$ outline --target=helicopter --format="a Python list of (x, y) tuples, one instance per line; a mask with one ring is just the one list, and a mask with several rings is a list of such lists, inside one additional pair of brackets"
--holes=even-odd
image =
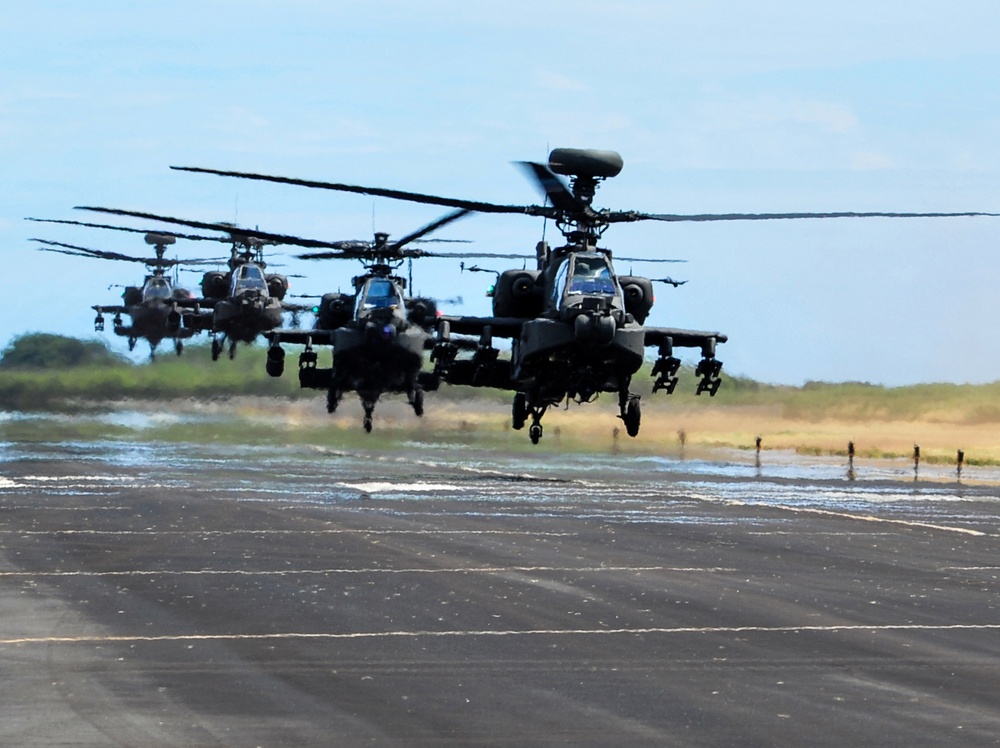
[[(170, 167), (176, 170), (220, 175), (384, 197), (488, 213), (515, 213), (552, 219), (567, 242), (557, 249), (538, 243), (535, 270), (509, 270), (499, 274), (493, 292), (493, 317), (442, 317), (439, 322), (433, 355), (437, 373), (450, 383), (494, 387), (513, 391), (512, 426), (520, 430), (530, 417), (529, 437), (537, 445), (542, 435), (541, 419), (547, 408), (563, 401), (590, 402), (602, 392), (618, 393), (619, 414), (630, 437), (638, 435), (641, 418), (639, 396), (629, 392), (630, 380), (642, 363), (645, 346), (658, 348), (653, 391), (674, 392), (680, 361), (673, 355), (675, 347), (701, 348), (702, 358), (695, 372), (699, 378), (696, 393), (714, 396), (719, 388), (722, 363), (715, 358), (717, 344), (727, 342), (723, 333), (643, 326), (653, 305), (652, 280), (638, 276), (618, 276), (614, 270), (611, 251), (597, 245), (610, 224), (649, 220), (665, 222), (867, 217), (929, 217), (991, 215), (984, 213), (911, 213), (863, 212), (724, 214), (656, 214), (593, 208), (597, 188), (605, 179), (617, 176), (623, 167), (622, 157), (616, 151), (558, 148), (549, 153), (548, 163), (519, 162), (548, 198), (546, 205), (505, 205), (395, 190), (196, 167)], [(471, 360), (457, 360), (458, 347), (451, 337), (452, 333), (480, 338)], [(501, 362), (492, 342), (495, 336), (512, 339), (510, 362)]]
[(261, 334), (281, 326), (285, 311), (296, 313), (305, 310), (304, 306), (283, 303), (290, 284), (286, 276), (267, 272), (263, 254), (264, 246), (274, 243), (260, 237), (253, 231), (240, 228), (228, 223), (211, 223), (191, 221), (147, 213), (78, 205), (78, 209), (189, 226), (228, 234), (231, 248), (227, 271), (216, 270), (206, 272), (201, 280), (202, 297), (184, 300), (178, 304), (187, 310), (183, 315), (184, 327), (193, 331), (209, 331), (212, 336), (211, 353), (213, 361), (218, 359), (228, 343), (228, 357), (234, 359), (238, 342), (251, 343)]
[[(231, 255), (228, 264), (228, 272), (210, 271), (203, 276), (201, 285), (203, 298), (196, 302), (194, 311), (184, 320), (187, 325), (212, 333), (211, 355), (213, 360), (218, 360), (228, 340), (228, 357), (234, 359), (238, 342), (251, 343), (262, 333), (281, 326), (286, 308), (282, 302), (289, 286), (287, 278), (283, 275), (267, 273), (263, 253), (265, 242), (232, 228), (227, 229), (232, 239)], [(212, 310), (210, 315), (200, 310), (207, 306)]]
[[(353, 295), (337, 292), (324, 294), (316, 310), (316, 319), (313, 330), (274, 331), (266, 336), (272, 341), (267, 356), (266, 371), (274, 377), (283, 373), (285, 353), (281, 343), (306, 345), (299, 358), (300, 386), (327, 390), (327, 412), (335, 413), (343, 393), (351, 391), (358, 393), (364, 411), (363, 427), (370, 434), (374, 409), (382, 393), (404, 393), (418, 418), (424, 411), (424, 392), (436, 390), (440, 381), (434, 374), (422, 371), (424, 352), (432, 346), (431, 332), (436, 324), (437, 311), (434, 299), (406, 296), (407, 281), (395, 273), (405, 259), (441, 255), (405, 247), (434, 231), (467, 215), (470, 211), (458, 210), (390, 244), (388, 233), (376, 232), (373, 241), (332, 241), (331, 250), (297, 255), (301, 260), (356, 259), (363, 263), (365, 272), (352, 278)], [(332, 368), (317, 368), (316, 344), (332, 346)]]
[[(176, 285), (166, 270), (186, 264), (195, 264), (199, 262), (164, 259), (166, 248), (177, 241), (173, 234), (149, 232), (144, 235), (146, 243), (154, 247), (155, 258), (136, 257), (115, 252), (94, 249), (41, 239), (32, 239), (44, 245), (40, 250), (99, 259), (138, 262), (146, 265), (150, 271), (141, 286), (127, 286), (122, 295), (122, 305), (96, 305), (92, 307), (97, 313), (95, 320), (95, 331), (102, 332), (105, 328), (104, 314), (113, 314), (113, 327), (115, 334), (127, 338), (129, 350), (133, 350), (139, 338), (145, 339), (150, 345), (150, 359), (155, 358), (156, 347), (165, 339), (172, 339), (176, 355), (183, 353), (183, 340), (192, 336), (195, 331), (181, 327), (181, 306), (192, 298), (190, 292)], [(131, 317), (131, 324), (125, 324), (122, 314)]]

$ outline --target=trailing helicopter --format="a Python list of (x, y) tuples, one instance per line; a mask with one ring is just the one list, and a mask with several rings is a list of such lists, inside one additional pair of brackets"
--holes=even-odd
[[(252, 343), (260, 334), (281, 326), (286, 308), (283, 301), (289, 286), (286, 276), (267, 272), (262, 250), (266, 243), (255, 237), (247, 235), (233, 227), (228, 230), (232, 239), (231, 255), (228, 264), (228, 272), (210, 271), (204, 275), (201, 285), (203, 298), (197, 301), (194, 312), (185, 319), (186, 324), (209, 331), (212, 335), (211, 353), (213, 361), (218, 359), (227, 342), (229, 359), (235, 358), (237, 342)], [(210, 307), (211, 315), (201, 312), (202, 307)]]
[(183, 325), (194, 332), (205, 330), (212, 334), (211, 355), (217, 361), (228, 342), (228, 357), (234, 359), (238, 342), (251, 343), (261, 334), (281, 326), (285, 311), (300, 312), (307, 307), (283, 303), (289, 284), (286, 276), (267, 272), (262, 249), (273, 242), (261, 238), (256, 232), (225, 223), (206, 223), (125, 210), (80, 206), (78, 209), (189, 226), (228, 234), (231, 248), (227, 271), (218, 270), (206, 272), (201, 280), (202, 296), (179, 303), (188, 310), (183, 315)]
[[(382, 393), (404, 393), (418, 418), (423, 415), (424, 391), (437, 389), (439, 381), (435, 375), (422, 371), (425, 350), (430, 349), (437, 313), (435, 300), (429, 298), (406, 296), (407, 280), (394, 273), (405, 259), (440, 255), (405, 246), (467, 215), (469, 211), (459, 210), (393, 242), (389, 242), (389, 233), (376, 232), (373, 241), (339, 241), (330, 243), (331, 251), (300, 254), (299, 259), (354, 259), (363, 262), (365, 272), (352, 278), (354, 295), (338, 292), (324, 294), (317, 308), (314, 329), (274, 331), (268, 334), (271, 344), (267, 357), (266, 370), (273, 377), (283, 373), (285, 353), (281, 343), (300, 344), (306, 346), (299, 358), (300, 386), (327, 390), (327, 411), (333, 414), (345, 392), (357, 392), (363, 407), (363, 427), (371, 432), (373, 411)], [(317, 354), (313, 348), (316, 344), (332, 346), (332, 367), (317, 368)]]
[[(594, 208), (592, 204), (599, 183), (620, 173), (623, 160), (615, 151), (557, 148), (549, 154), (548, 164), (521, 162), (548, 198), (547, 205), (505, 205), (395, 190), (194, 167), (170, 167), (177, 170), (220, 175), (392, 198), (488, 213), (515, 213), (553, 219), (567, 243), (553, 249), (543, 242), (536, 249), (536, 270), (509, 270), (499, 274), (493, 293), (493, 317), (444, 317), (439, 321), (437, 342), (432, 353), (438, 375), (450, 383), (497, 387), (514, 391), (511, 422), (518, 430), (531, 418), (529, 434), (535, 444), (542, 436), (541, 419), (547, 408), (563, 401), (590, 402), (601, 392), (617, 392), (620, 416), (630, 437), (638, 434), (641, 419), (639, 397), (629, 390), (631, 378), (641, 366), (645, 346), (657, 347), (659, 355), (654, 365), (654, 391), (674, 392), (680, 361), (673, 354), (678, 347), (701, 348), (702, 358), (695, 371), (699, 381), (696, 392), (714, 396), (719, 388), (722, 363), (715, 358), (717, 344), (728, 340), (723, 333), (643, 326), (653, 305), (652, 280), (636, 276), (618, 276), (614, 269), (611, 250), (597, 246), (605, 230), (613, 223), (653, 220), (663, 222), (866, 217), (922, 217), (988, 215), (983, 213), (907, 213), (865, 212), (733, 214), (655, 214)], [(457, 360), (458, 347), (450, 333), (479, 337), (472, 360)], [(499, 361), (493, 337), (512, 339), (510, 362)]]
[[(115, 334), (127, 338), (130, 351), (134, 349), (138, 339), (146, 339), (150, 347), (150, 358), (154, 358), (156, 350), (162, 339), (172, 339), (177, 356), (183, 352), (183, 340), (192, 336), (195, 331), (181, 326), (183, 304), (192, 298), (190, 292), (177, 286), (167, 271), (182, 265), (199, 263), (194, 261), (164, 259), (167, 247), (175, 243), (176, 236), (165, 233), (148, 232), (144, 235), (146, 243), (154, 247), (155, 258), (137, 257), (116, 252), (91, 249), (75, 245), (40, 239), (31, 240), (46, 245), (38, 249), (71, 255), (99, 259), (138, 262), (146, 265), (150, 272), (141, 286), (126, 286), (122, 296), (122, 305), (96, 305), (95, 331), (102, 332), (105, 327), (104, 314), (113, 314), (113, 329)], [(128, 315), (131, 319), (130, 325), (124, 322), (122, 315)]]

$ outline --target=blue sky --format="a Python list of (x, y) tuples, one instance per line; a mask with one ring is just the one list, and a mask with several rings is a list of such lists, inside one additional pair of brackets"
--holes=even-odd
[[(50, 2), (9, 4), (0, 27), (0, 239), (9, 261), (8, 312), (0, 318), (0, 345), (29, 330), (93, 336), (91, 304), (115, 302), (121, 285), (140, 280), (141, 268), (37, 252), (30, 236), (130, 253), (145, 247), (138, 236), (27, 223), (23, 216), (103, 221), (71, 209), (78, 204), (102, 205), (246, 225), (318, 239), (368, 238), (374, 228), (400, 236), (444, 212), (428, 206), (169, 171), (170, 164), (253, 171), (523, 204), (541, 200), (512, 160), (543, 160), (552, 146), (617, 149), (626, 163), (620, 176), (603, 184), (595, 202), (602, 207), (673, 213), (815, 211), (1000, 211), (1000, 87), (1000, 4), (984, 1), (778, 2), (372, 2), (181, 0), (173, 2)], [(925, 381), (979, 382), (1000, 379), (999, 218), (621, 224), (610, 228), (603, 243), (622, 255), (687, 259), (667, 272), (689, 284), (660, 290), (650, 324), (723, 330), (731, 337), (719, 353), (728, 370), (772, 382), (866, 380), (894, 385)], [(477, 251), (530, 251), (544, 228), (539, 218), (474, 216), (447, 228), (440, 236), (474, 240)], [(485, 314), (487, 276), (461, 274), (455, 262), (428, 259), (414, 266), (416, 290), (443, 297), (463, 295), (452, 313)], [(308, 274), (292, 290), (312, 294), (347, 286), (359, 266), (348, 263), (307, 263), (284, 256), (285, 272)], [(205, 246), (178, 243), (179, 257), (204, 255)], [(635, 266), (656, 275), (665, 266)]]

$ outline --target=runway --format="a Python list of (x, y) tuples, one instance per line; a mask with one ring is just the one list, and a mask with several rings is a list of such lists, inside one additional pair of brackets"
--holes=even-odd
[(541, 453), (508, 455), (452, 446), (414, 444), (390, 450), (86, 441), (3, 445), (0, 455), (0, 745), (130, 746), (469, 745), (843, 746), (988, 745), (1000, 743), (1000, 492), (992, 479), (969, 483), (917, 480), (902, 467), (872, 467), (850, 482), (836, 463), (770, 454), (761, 468), (724, 452), (710, 460)]

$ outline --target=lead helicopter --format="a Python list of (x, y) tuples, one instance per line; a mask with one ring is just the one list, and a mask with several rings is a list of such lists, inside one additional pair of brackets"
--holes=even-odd
[[(97, 313), (95, 320), (95, 331), (102, 332), (105, 328), (104, 314), (113, 314), (113, 329), (115, 334), (127, 338), (129, 350), (134, 350), (138, 339), (145, 339), (150, 347), (150, 359), (155, 358), (156, 349), (164, 339), (172, 339), (176, 355), (183, 353), (183, 340), (192, 336), (195, 331), (181, 327), (182, 305), (193, 297), (189, 291), (178, 286), (168, 271), (182, 266), (199, 264), (204, 261), (168, 259), (164, 257), (167, 247), (176, 242), (176, 235), (147, 231), (145, 241), (154, 248), (155, 257), (138, 257), (111, 251), (92, 249), (76, 245), (40, 239), (31, 240), (45, 245), (40, 250), (96, 259), (135, 262), (145, 265), (149, 271), (141, 286), (126, 286), (122, 295), (122, 305), (96, 305), (92, 307)], [(127, 315), (132, 321), (126, 324), (122, 315)]]
[[(537, 182), (548, 199), (548, 205), (505, 205), (394, 190), (194, 167), (170, 167), (177, 170), (213, 174), (377, 196), (489, 213), (516, 213), (553, 219), (567, 243), (553, 249), (543, 242), (536, 249), (536, 270), (509, 270), (499, 274), (493, 294), (493, 317), (444, 317), (439, 321), (437, 343), (433, 352), (437, 373), (449, 382), (513, 390), (512, 423), (518, 430), (531, 418), (529, 436), (536, 445), (542, 436), (541, 419), (548, 407), (564, 401), (591, 402), (603, 391), (618, 394), (619, 414), (630, 437), (638, 435), (641, 418), (639, 396), (629, 390), (632, 377), (642, 364), (645, 347), (657, 347), (654, 391), (674, 392), (680, 361), (672, 353), (681, 347), (701, 349), (702, 358), (695, 371), (699, 381), (696, 392), (714, 396), (719, 389), (722, 363), (715, 358), (717, 345), (728, 340), (723, 333), (644, 326), (653, 304), (652, 280), (638, 276), (617, 276), (609, 249), (598, 246), (605, 230), (614, 223), (654, 220), (663, 222), (868, 217), (919, 217), (997, 215), (985, 213), (912, 213), (864, 212), (733, 214), (656, 214), (593, 208), (592, 203), (600, 183), (621, 173), (623, 158), (613, 151), (560, 148), (551, 151), (547, 164), (521, 162), (531, 178)], [(458, 347), (451, 337), (452, 332), (479, 338), (472, 360), (457, 360)], [(512, 339), (510, 362), (499, 360), (493, 337)]]
[(274, 243), (252, 230), (240, 228), (228, 223), (213, 223), (192, 221), (149, 213), (78, 205), (77, 209), (188, 226), (228, 234), (228, 239), (213, 238), (218, 241), (228, 241), (231, 245), (227, 271), (218, 270), (206, 272), (201, 280), (202, 296), (178, 303), (185, 308), (182, 324), (194, 332), (206, 330), (212, 335), (211, 354), (213, 360), (217, 360), (227, 345), (229, 358), (234, 359), (238, 342), (251, 343), (259, 336), (282, 325), (285, 312), (299, 313), (309, 307), (283, 302), (290, 285), (287, 276), (268, 272), (264, 256), (264, 247)]

